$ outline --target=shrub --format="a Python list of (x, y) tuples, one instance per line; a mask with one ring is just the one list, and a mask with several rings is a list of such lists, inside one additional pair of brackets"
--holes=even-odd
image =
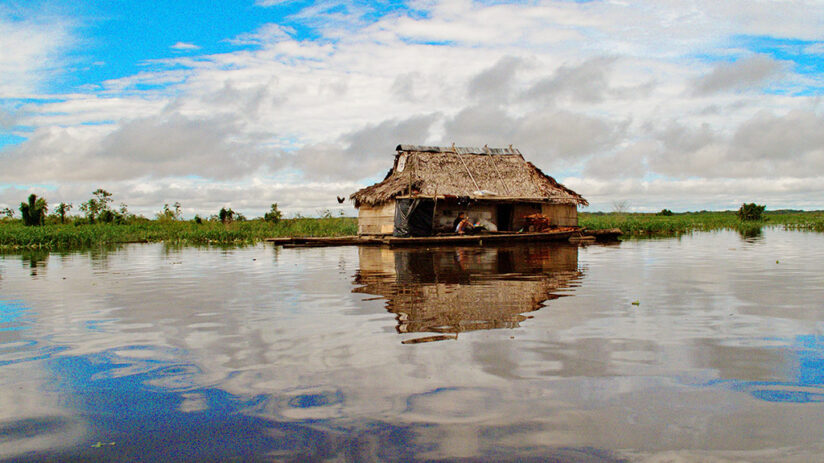
[(264, 215), (264, 220), (273, 223), (277, 223), (281, 220), (282, 216), (282, 212), (278, 208), (277, 202), (276, 203), (271, 204), (271, 210)]
[(663, 209), (656, 215), (665, 216), (672, 216), (673, 214), (673, 212), (671, 210), (667, 209)]
[(113, 211), (107, 209), (99, 213), (98, 220), (103, 223), (112, 223), (115, 219), (115, 215)]
[(754, 203), (744, 203), (739, 209), (737, 213), (738, 217), (742, 220), (747, 221), (758, 221), (762, 220), (762, 215), (766, 207), (765, 205), (758, 205)]

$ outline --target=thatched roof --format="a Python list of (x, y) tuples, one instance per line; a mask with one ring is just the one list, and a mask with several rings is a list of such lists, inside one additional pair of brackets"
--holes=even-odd
[(394, 163), (384, 180), (374, 185), (361, 189), (350, 196), (357, 208), (363, 205), (377, 205), (415, 190), (420, 197), (467, 196), (474, 199), (498, 199), (545, 202), (559, 204), (589, 205), (584, 198), (556, 181), (525, 160), (517, 148), (438, 147), (410, 145), (398, 145)]

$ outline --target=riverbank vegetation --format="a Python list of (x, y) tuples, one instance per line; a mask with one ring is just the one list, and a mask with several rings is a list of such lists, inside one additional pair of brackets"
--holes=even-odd
[(327, 217), (317, 218), (300, 218), (284, 219), (274, 222), (261, 219), (227, 222), (203, 220), (198, 223), (194, 220), (159, 220), (135, 219), (126, 223), (78, 223), (54, 223), (36, 227), (26, 226), (20, 221), (0, 221), (0, 249), (65, 249), (110, 244), (140, 242), (164, 242), (178, 244), (251, 244), (270, 237), (305, 236), (336, 236), (353, 235), (357, 233), (357, 219), (349, 217)]
[[(181, 203), (167, 204), (151, 219), (132, 214), (124, 202), (116, 209), (111, 206), (113, 194), (98, 188), (78, 209), (84, 215), (68, 216), (73, 204), (58, 203), (49, 215), (47, 201), (32, 194), (19, 208), (22, 218), (17, 220), (15, 211), (10, 208), (0, 209), (0, 250), (33, 249), (69, 249), (134, 242), (163, 242), (183, 245), (224, 244), (253, 244), (266, 238), (304, 236), (311, 237), (331, 237), (357, 234), (357, 218), (335, 216), (328, 210), (319, 212), (319, 218), (299, 217), (284, 219), (277, 203), (271, 204), (270, 209), (263, 217), (248, 219), (242, 214), (225, 207), (210, 217), (195, 216), (192, 220), (183, 220)], [(610, 213), (579, 212), (579, 226), (591, 229), (619, 228), (628, 237), (674, 236), (691, 232), (730, 229), (749, 236), (757, 234), (764, 226), (778, 226), (786, 229), (824, 232), (824, 211), (811, 212), (790, 210), (765, 211), (765, 206), (752, 203), (742, 205), (738, 211), (710, 211), (675, 213), (668, 209), (655, 213), (629, 213), (624, 203)]]
[(725, 211), (713, 212), (709, 211), (674, 213), (666, 209), (658, 213), (627, 213), (623, 212), (601, 213), (579, 212), (579, 224), (583, 227), (592, 229), (615, 228), (621, 229), (625, 237), (671, 236), (699, 231), (708, 231), (726, 229), (734, 230), (747, 234), (766, 226), (778, 226), (788, 229), (824, 232), (824, 211), (796, 211), (784, 210), (763, 212), (757, 220), (743, 220), (739, 211)]
[(315, 236), (331, 237), (357, 234), (357, 219), (351, 217), (333, 216), (330, 210), (319, 211), (318, 218), (295, 217), (284, 220), (276, 202), (270, 205), (270, 210), (263, 217), (250, 219), (228, 207), (223, 207), (214, 215), (204, 218), (197, 215), (191, 220), (184, 220), (181, 203), (167, 204), (151, 219), (131, 213), (124, 202), (116, 209), (112, 207), (113, 194), (103, 189), (97, 189), (78, 208), (82, 215), (68, 216), (73, 204), (58, 203), (50, 215), (47, 201), (32, 194), (19, 208), (22, 218), (17, 220), (15, 211), (8, 207), (0, 210), (0, 250), (33, 249), (69, 249), (134, 242), (163, 242), (171, 244), (251, 244), (270, 237)]

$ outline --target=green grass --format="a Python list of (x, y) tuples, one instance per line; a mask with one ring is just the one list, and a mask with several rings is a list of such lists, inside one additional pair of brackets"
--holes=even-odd
[(752, 234), (766, 226), (776, 226), (794, 230), (824, 231), (824, 212), (777, 211), (764, 213), (764, 221), (741, 221), (733, 210), (721, 212), (697, 212), (679, 213), (669, 216), (657, 215), (653, 213), (587, 213), (583, 212), (579, 214), (579, 225), (591, 229), (620, 228), (626, 237), (673, 236), (700, 231), (708, 231), (726, 229), (738, 231), (745, 234)]
[(71, 249), (102, 245), (136, 242), (163, 242), (174, 244), (251, 244), (270, 237), (299, 236), (338, 236), (353, 235), (357, 233), (357, 219), (346, 217), (332, 218), (309, 218), (286, 219), (274, 224), (260, 220), (254, 220), (225, 224), (218, 222), (206, 222), (199, 224), (188, 221), (144, 221), (127, 224), (95, 224), (91, 225), (53, 224), (36, 227), (27, 227), (18, 221), (0, 222), (0, 249), (10, 250), (21, 249)]

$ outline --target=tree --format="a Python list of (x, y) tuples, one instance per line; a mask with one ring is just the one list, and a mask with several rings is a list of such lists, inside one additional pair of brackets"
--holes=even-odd
[(92, 193), (94, 197), (85, 202), (80, 205), (80, 209), (84, 212), (91, 223), (94, 223), (96, 218), (98, 218), (104, 222), (110, 222), (114, 219), (114, 215), (109, 208), (108, 204), (113, 201), (111, 193), (101, 188), (99, 188)]
[(180, 220), (182, 215), (181, 206), (180, 202), (175, 202), (173, 205), (173, 210), (168, 203), (164, 204), (163, 210), (157, 213), (156, 216), (157, 220), (164, 222)]
[(88, 219), (90, 223), (94, 223), (99, 211), (99, 205), (96, 200), (92, 198), (85, 202), (81, 203), (79, 207), (81, 211), (85, 214)]
[(73, 206), (71, 203), (65, 204), (67, 203), (60, 202), (54, 211), (54, 215), (60, 218), (61, 224), (65, 222), (66, 215)]
[(227, 209), (225, 208), (221, 208), (218, 215), (219, 220), (224, 223), (231, 222), (233, 221), (235, 213), (231, 208)]
[(277, 203), (272, 203), (270, 211), (264, 214), (264, 220), (273, 223), (277, 223), (281, 220), (282, 216), (282, 212), (278, 208)]
[(91, 194), (96, 197), (98, 202), (101, 206), (101, 210), (109, 210), (108, 204), (113, 201), (112, 197), (112, 193), (100, 188), (97, 189)]
[(612, 203), (612, 212), (619, 214), (623, 214), (629, 212), (630, 202), (627, 200), (614, 200)]
[(99, 221), (105, 223), (111, 223), (116, 221), (117, 217), (116, 213), (109, 209), (105, 209), (100, 212), (99, 217)]
[(767, 206), (763, 205), (758, 205), (754, 203), (744, 203), (739, 209), (737, 213), (738, 217), (742, 220), (747, 221), (758, 221), (762, 220), (762, 214)]
[(31, 194), (28, 199), (28, 203), (21, 203), (20, 209), (23, 219), (24, 225), (29, 226), (38, 226), (43, 224), (48, 209), (46, 201), (44, 198), (37, 198), (36, 194)]
[(0, 211), (0, 215), (4, 215), (6, 220), (7, 219), (13, 219), (14, 215), (14, 210), (8, 207), (1, 209)]

